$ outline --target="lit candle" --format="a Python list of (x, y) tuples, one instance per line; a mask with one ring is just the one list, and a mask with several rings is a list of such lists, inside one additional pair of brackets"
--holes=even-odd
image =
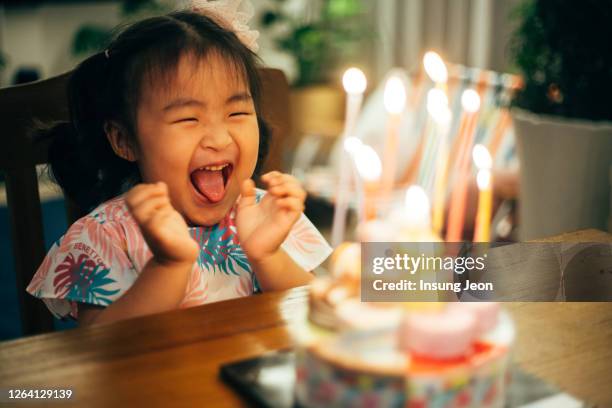
[(429, 114), (427, 118), (426, 128), (431, 129), (431, 132), (425, 132), (426, 141), (424, 161), (421, 166), (421, 175), (420, 184), (430, 193), (432, 189), (434, 171), (438, 177), (438, 170), (441, 161), (445, 160), (440, 154), (447, 150), (445, 140), (450, 118), (448, 106), (448, 98), (446, 92), (447, 88), (446, 84), (448, 79), (448, 70), (442, 58), (436, 52), (428, 51), (423, 58), (423, 63), (424, 69), (428, 76), (435, 84), (435, 88), (430, 90), (427, 95), (427, 110)]
[(446, 65), (440, 55), (432, 51), (429, 51), (424, 54), (423, 61), (424, 68), (427, 74), (430, 78), (436, 85), (440, 89), (446, 92), (446, 85), (448, 78), (448, 71)]
[(343, 74), (343, 86), (347, 95), (346, 114), (344, 132), (344, 136), (348, 137), (352, 131), (360, 110), (364, 92), (367, 86), (367, 80), (363, 72), (357, 68), (350, 68)]
[(354, 180), (354, 185), (357, 201), (356, 207), (358, 214), (358, 220), (363, 221), (365, 217), (364, 214), (364, 204), (365, 200), (364, 195), (364, 189), (363, 182), (359, 174), (355, 160), (355, 155), (358, 149), (362, 147), (363, 143), (358, 137), (350, 136), (344, 140), (343, 147), (346, 153), (347, 153), (351, 160), (352, 179)]
[[(437, 53), (429, 51), (424, 54), (423, 61), (424, 70), (420, 71), (417, 81), (422, 82), (423, 72), (435, 83), (436, 88), (436, 92), (443, 93), (448, 105), (448, 99), (446, 96), (447, 88), (446, 83), (448, 79), (448, 71), (443, 59)], [(429, 116), (427, 116), (419, 143), (402, 177), (402, 181), (410, 181), (414, 179), (417, 172), (421, 172), (424, 165), (427, 172), (427, 164), (422, 165), (423, 155), (427, 153), (427, 148), (426, 144), (431, 142), (431, 134), (436, 132), (432, 124)], [(421, 90), (426, 88), (425, 84), (419, 87), (419, 91), (412, 93), (411, 107), (414, 108), (417, 102), (420, 98)], [(431, 98), (431, 89), (427, 95), (428, 105)], [(419, 174), (419, 182), (423, 184)]]
[(478, 169), (477, 178), (477, 183), (479, 191), (478, 207), (475, 224), (474, 235), (474, 242), (489, 242), (490, 238), (490, 226), (493, 200), (492, 185), (492, 158), (489, 152), (485, 146), (479, 144), (474, 146), (473, 153), (473, 159), (475, 164)]
[(440, 159), (437, 155), (440, 142), (440, 136), (442, 131), (444, 131), (448, 124), (444, 123), (449, 119), (446, 115), (448, 108), (448, 100), (446, 94), (438, 88), (434, 88), (429, 91), (427, 95), (427, 108), (428, 114), (427, 119), (428, 123), (427, 126), (432, 130), (426, 134), (426, 142), (422, 160), (419, 178), (419, 183), (427, 191), (431, 191), (434, 171), (436, 167), (435, 161)]
[(396, 167), (398, 143), (398, 133), (402, 112), (404, 111), (406, 100), (406, 90), (403, 82), (398, 76), (391, 76), (386, 83), (384, 91), (384, 105), (389, 117), (387, 129), (387, 135), (384, 148), (383, 189), (384, 195), (388, 197), (393, 190), (394, 186)]
[(444, 214), (446, 198), (448, 155), (447, 139), (451, 121), (452, 115), (446, 99), (438, 102), (434, 99), (431, 105), (428, 105), (428, 111), (436, 124), (438, 145), (437, 152), (437, 158), (435, 162), (435, 175), (433, 197), (433, 230), (435, 234), (440, 235), (444, 225)]
[(466, 208), (467, 194), (470, 172), (469, 148), (472, 144), (477, 122), (477, 113), (480, 107), (480, 97), (477, 92), (471, 89), (468, 89), (463, 92), (461, 100), (464, 113), (463, 122), (461, 128), (462, 132), (456, 137), (460, 137), (457, 159), (458, 161), (456, 181), (451, 197), (451, 204), (449, 212), (449, 218), (446, 239), (447, 242), (458, 242), (462, 240), (462, 235)]
[(434, 120), (440, 116), (442, 110), (448, 107), (448, 99), (446, 94), (439, 89), (435, 88), (429, 91), (427, 97), (427, 110), (430, 115)]
[(396, 240), (408, 242), (436, 242), (441, 240), (432, 232), (431, 225), (431, 204), (426, 192), (420, 185), (412, 185), (406, 190), (405, 194), (404, 205), (400, 207), (396, 207), (391, 212), (387, 220), (395, 230)]
[(365, 222), (372, 220), (376, 217), (376, 209), (375, 200), (382, 171), (382, 165), (379, 156), (372, 147), (365, 144), (359, 144), (355, 143), (351, 150), (356, 169), (362, 183), (362, 187), (357, 189), (363, 194), (360, 194), (361, 221)]
[[(343, 85), (347, 96), (345, 120), (345, 124), (342, 138), (344, 140), (351, 135), (361, 107), (364, 92), (367, 85), (367, 81), (365, 76), (362, 71), (356, 68), (350, 68), (343, 74)], [(348, 200), (348, 191), (351, 178), (350, 166), (350, 162), (346, 151), (342, 148), (339, 179), (332, 229), (332, 243), (334, 247), (340, 244), (344, 238)]]
[(424, 189), (417, 185), (412, 185), (406, 190), (405, 199), (405, 226), (408, 230), (415, 231), (429, 231), (431, 227), (431, 209), (429, 199)]
[[(429, 199), (424, 189), (420, 186), (416, 185), (412, 185), (406, 191), (405, 198), (404, 211), (401, 216), (391, 220), (393, 224), (399, 225), (399, 231), (397, 240), (401, 242), (409, 242), (413, 244), (407, 247), (410, 255), (415, 257), (426, 256), (437, 256), (440, 249), (435, 243), (440, 241), (440, 237), (433, 233), (431, 226), (431, 208)], [(436, 281), (436, 275), (422, 266), (412, 271), (411, 270), (412, 280), (417, 282), (421, 280), (429, 282)], [(421, 291), (418, 290), (410, 294), (410, 299), (416, 301), (434, 301), (439, 300), (437, 292)]]

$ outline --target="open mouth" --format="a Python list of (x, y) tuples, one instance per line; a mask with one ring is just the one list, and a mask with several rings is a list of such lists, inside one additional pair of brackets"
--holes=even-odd
[(193, 171), (190, 176), (191, 181), (197, 192), (210, 202), (215, 203), (219, 202), (224, 198), (228, 181), (233, 170), (233, 164), (226, 162), (224, 163), (214, 164), (203, 166)]

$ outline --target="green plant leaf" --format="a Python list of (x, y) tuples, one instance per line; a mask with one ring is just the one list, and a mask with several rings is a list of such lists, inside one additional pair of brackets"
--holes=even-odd
[(570, 0), (523, 1), (511, 15), (518, 23), (510, 44), (510, 48), (514, 62), (524, 77), (525, 86), (515, 97), (513, 104), (537, 113), (548, 114), (594, 120), (612, 120), (612, 102), (609, 96), (612, 92), (612, 54), (608, 43), (612, 37), (612, 0), (584, 0), (578, 5)]
[(106, 27), (94, 25), (85, 25), (78, 29), (73, 40), (72, 51), (74, 55), (86, 54), (100, 51), (104, 49), (111, 39), (112, 33), (111, 29)]
[[(293, 85), (300, 86), (328, 82), (331, 75), (335, 75), (338, 67), (349, 63), (357, 65), (365, 63), (366, 54), (362, 51), (368, 46), (367, 42), (375, 38), (374, 31), (364, 23), (365, 8), (363, 0), (325, 0), (321, 9), (318, 18), (310, 19), (306, 23), (301, 19), (292, 19), (285, 16), (283, 21), (289, 24), (290, 29), (287, 35), (274, 40), (280, 49), (290, 54), (295, 58), (298, 68), (298, 78)], [(269, 12), (277, 12), (281, 9), (272, 8)], [(281, 4), (283, 0), (278, 0), (277, 7)]]

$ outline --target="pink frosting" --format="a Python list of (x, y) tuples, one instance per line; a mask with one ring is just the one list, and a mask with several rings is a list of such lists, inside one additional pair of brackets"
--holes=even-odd
[(399, 328), (399, 345), (400, 349), (436, 359), (446, 359), (459, 357), (465, 355), (476, 338), (477, 325), (475, 315), (471, 313), (452, 308), (447, 308), (440, 312), (433, 313), (413, 312), (406, 315)]
[(493, 302), (461, 302), (459, 303), (453, 303), (449, 305), (449, 309), (462, 310), (474, 314), (476, 318), (477, 328), (477, 333), (479, 336), (484, 334), (493, 329), (497, 325), (499, 317), (500, 307), (499, 303)]

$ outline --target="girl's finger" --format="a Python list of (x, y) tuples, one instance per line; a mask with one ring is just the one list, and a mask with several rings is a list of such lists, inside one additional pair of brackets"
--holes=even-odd
[(289, 183), (295, 183), (299, 184), (300, 183), (298, 179), (292, 175), (284, 173), (281, 176), (284, 181)]
[(271, 171), (271, 172), (264, 174), (261, 178), (261, 180), (269, 186), (275, 184), (282, 174), (283, 173), (281, 173), (277, 171)]
[(140, 223), (145, 222), (153, 216), (157, 212), (162, 209), (171, 208), (169, 198), (165, 195), (155, 196), (144, 201), (139, 205), (129, 210), (132, 214), (136, 221)]
[(168, 196), (167, 184), (160, 182), (153, 184), (140, 184), (131, 189), (126, 196), (126, 204), (130, 210), (137, 207), (145, 201), (157, 196)]
[(277, 185), (287, 183), (296, 184), (301, 185), (301, 183), (294, 177), (288, 174), (283, 174), (281, 173), (267, 182), (268, 187), (276, 186)]
[(261, 176), (261, 178), (263, 181), (267, 181), (273, 178), (275, 178), (281, 175), (282, 175), (282, 173), (278, 171), (271, 171)]
[(285, 198), (280, 198), (275, 201), (275, 204), (281, 209), (299, 212), (303, 212), (304, 208), (304, 204), (303, 201), (293, 197), (283, 197)]
[(173, 215), (173, 212), (171, 208), (163, 207), (157, 211), (153, 212), (149, 218), (145, 222), (147, 226), (152, 227), (161, 225), (161, 223)]
[(272, 187), (268, 189), (268, 192), (278, 197), (290, 196), (301, 199), (301, 200), (305, 200), (306, 196), (306, 192), (299, 184), (295, 183), (284, 183)]
[(241, 188), (241, 197), (238, 203), (238, 209), (248, 206), (254, 205), (256, 202), (256, 192), (254, 180), (248, 179), (242, 183)]

